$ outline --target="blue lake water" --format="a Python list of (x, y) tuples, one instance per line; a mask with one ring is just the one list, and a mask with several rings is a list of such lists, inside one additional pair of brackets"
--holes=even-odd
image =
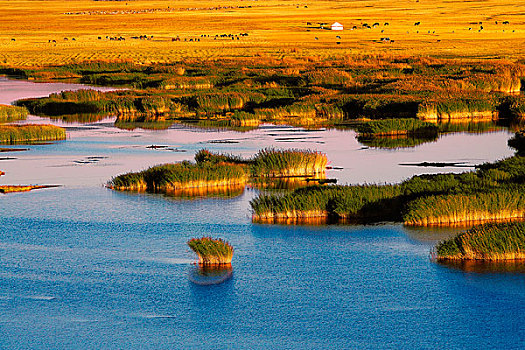
[[(329, 174), (344, 183), (394, 182), (418, 173), (469, 170), (464, 168), (426, 169), (398, 166), (403, 161), (437, 161), (462, 160), (472, 164), (503, 158), (513, 153), (505, 144), (511, 133), (502, 131), (486, 134), (454, 134), (442, 136), (438, 141), (410, 149), (395, 150), (363, 149), (351, 131), (320, 130), (318, 143), (303, 140), (284, 144), (277, 142), (275, 134), (303, 132), (299, 128), (269, 127), (246, 133), (175, 126), (167, 131), (124, 131), (113, 128), (111, 120), (89, 125), (68, 125), (68, 140), (48, 145), (31, 145), (29, 151), (6, 154), (17, 159), (0, 162), (0, 169), (7, 172), (0, 183), (53, 183), (65, 185), (58, 188), (0, 196), (0, 349), (116, 348), (121, 349), (235, 348), (308, 349), (521, 349), (525, 343), (525, 329), (522, 318), (525, 311), (525, 273), (453, 268), (434, 263), (429, 254), (436, 241), (453, 234), (454, 230), (410, 229), (397, 224), (361, 226), (288, 226), (251, 224), (249, 200), (257, 193), (251, 189), (236, 197), (185, 200), (153, 195), (112, 192), (102, 186), (113, 175), (163, 162), (189, 159), (202, 147), (248, 155), (265, 146), (315, 148), (326, 152), (333, 164), (344, 168)], [(220, 284), (202, 286), (191, 281), (200, 275), (193, 264), (195, 258), (185, 244), (190, 238), (207, 235), (224, 238), (235, 247), (232, 278)], [(178, 152), (146, 149), (150, 144), (164, 144), (187, 152)], [(218, 139), (236, 140), (233, 144), (209, 143)], [(82, 162), (93, 156), (103, 157), (98, 162)]]

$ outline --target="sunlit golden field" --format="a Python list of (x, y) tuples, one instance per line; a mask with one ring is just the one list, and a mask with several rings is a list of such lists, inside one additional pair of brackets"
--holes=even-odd
[[(113, 60), (131, 59), (139, 63), (176, 61), (188, 57), (208, 59), (257, 55), (288, 56), (325, 56), (372, 54), (428, 55), (444, 57), (499, 57), (515, 59), (523, 56), (525, 48), (525, 13), (522, 2), (510, 0), (461, 1), (446, 0), (338, 1), (250, 1), (242, 0), (212, 1), (208, 0), (156, 1), (92, 1), (84, 0), (62, 1), (2, 1), (0, 3), (0, 64), (16, 66), (65, 63), (96, 59)], [(318, 28), (321, 22), (331, 24), (337, 20), (345, 26), (345, 31), (331, 31)], [(224, 37), (215, 39), (215, 35), (248, 33), (248, 36)], [(145, 34), (149, 39), (132, 39)], [(366, 22), (371, 28), (362, 27)], [(391, 41), (380, 41), (387, 37)]]

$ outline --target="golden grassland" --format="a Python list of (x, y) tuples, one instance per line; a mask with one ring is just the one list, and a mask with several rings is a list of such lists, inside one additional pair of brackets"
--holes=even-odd
[[(237, 0), (213, 1), (207, 0), (177, 1), (94, 1), (82, 0), (62, 1), (50, 0), (22, 1), (0, 0), (0, 65), (25, 66), (60, 64), (90, 60), (132, 60), (137, 63), (172, 62), (187, 58), (213, 59), (226, 57), (269, 56), (281, 57), (298, 56), (326, 57), (369, 54), (406, 55), (425, 55), (443, 57), (491, 58), (495, 57), (515, 59), (522, 57), (525, 49), (525, 12), (521, 3), (513, 0), (445, 0), (427, 1), (403, 0), (381, 1), (363, 0), (302, 2), (282, 0), (255, 1)], [(332, 23), (336, 21), (342, 23), (346, 30), (337, 32), (318, 28), (320, 23)], [(248, 33), (248, 36), (222, 37), (215, 39), (215, 35)], [(132, 39), (145, 34), (148, 39)], [(367, 23), (371, 28), (362, 27)], [(172, 41), (179, 36), (180, 41)], [(122, 38), (126, 40), (109, 40)]]

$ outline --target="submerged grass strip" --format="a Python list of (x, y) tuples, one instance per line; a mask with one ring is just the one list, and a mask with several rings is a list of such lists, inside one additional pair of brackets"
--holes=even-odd
[(66, 138), (66, 133), (64, 128), (52, 125), (46, 125), (31, 124), (27, 125), (0, 125), (0, 143), (32, 142), (35, 141), (47, 141), (62, 140)]
[(4, 193), (4, 194), (8, 193), (21, 192), (26, 192), (31, 191), (35, 189), (42, 189), (46, 188), (57, 187), (56, 185), (0, 185), (0, 193)]
[(509, 223), (489, 224), (476, 226), (450, 239), (440, 242), (436, 247), (437, 260), (489, 260), (487, 261), (525, 259), (525, 223), (521, 222)]
[(232, 260), (234, 248), (229, 243), (220, 239), (214, 239), (210, 237), (205, 237), (198, 239), (194, 238), (187, 242), (188, 246), (199, 256), (199, 264), (204, 266), (215, 265), (230, 265)]

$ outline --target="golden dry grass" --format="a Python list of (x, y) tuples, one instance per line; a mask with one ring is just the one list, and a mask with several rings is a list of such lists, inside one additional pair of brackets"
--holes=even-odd
[[(364, 0), (299, 2), (295, 1), (196, 0), (168, 1), (112, 1), (0, 0), (0, 64), (15, 66), (26, 66), (64, 63), (98, 59), (109, 60), (131, 60), (140, 63), (177, 61), (188, 57), (208, 59), (260, 55), (283, 56), (330, 56), (375, 54), (483, 57), (504, 57), (514, 59), (522, 57), (525, 49), (525, 13), (519, 0), (447, 0), (425, 1), (406, 0), (376, 1)], [(331, 23), (335, 21), (345, 24), (345, 30), (341, 32), (309, 28), (306, 23), (311, 21), (312, 27), (321, 22)], [(221, 38), (214, 40), (215, 34), (237, 34), (246, 32), (250, 35), (234, 40)], [(141, 35), (153, 36), (152, 40), (130, 39)], [(111, 41), (105, 37), (124, 37), (126, 41)], [(363, 23), (380, 25), (369, 29), (362, 29)], [(388, 37), (395, 42), (380, 42), (381, 37)], [(182, 41), (171, 41), (179, 35)], [(188, 40), (198, 38), (198, 42)], [(350, 30), (355, 25), (358, 29)]]

